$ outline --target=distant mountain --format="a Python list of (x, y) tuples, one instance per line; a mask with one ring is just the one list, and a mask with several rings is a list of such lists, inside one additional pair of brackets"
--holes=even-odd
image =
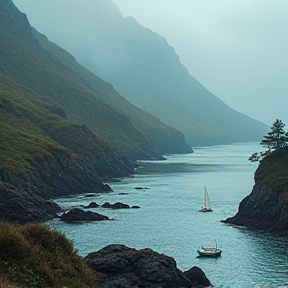
[(163, 159), (162, 153), (188, 153), (193, 151), (187, 144), (182, 133), (162, 123), (155, 117), (132, 105), (115, 91), (113, 87), (78, 64), (71, 55), (51, 42), (43, 35), (32, 29), (25, 14), (21, 13), (10, 0), (0, 0), (0, 7), (0, 162), (0, 181), (13, 184), (17, 189), (35, 193), (45, 198), (85, 192), (109, 191), (109, 187), (103, 184), (101, 180), (113, 177), (122, 177), (133, 173), (136, 159)]
[[(140, 25), (136, 20), (130, 17), (124, 18), (117, 7), (110, 0), (106, 1), (94, 1), (94, 8), (97, 4), (97, 9), (90, 11), (81, 8), (76, 16), (68, 13), (58, 14), (53, 18), (55, 23), (65, 22), (65, 25), (58, 26), (57, 31), (51, 29), (49, 35), (55, 39), (76, 57), (81, 64), (98, 75), (106, 81), (111, 83), (122, 96), (135, 105), (154, 115), (167, 124), (183, 132), (186, 139), (191, 146), (220, 144), (225, 144), (233, 142), (258, 141), (267, 131), (268, 126), (232, 109), (209, 91), (188, 73), (187, 69), (182, 65), (177, 54), (164, 38)], [(85, 19), (85, 21), (77, 21), (77, 28), (75, 28), (75, 16), (79, 19)]]

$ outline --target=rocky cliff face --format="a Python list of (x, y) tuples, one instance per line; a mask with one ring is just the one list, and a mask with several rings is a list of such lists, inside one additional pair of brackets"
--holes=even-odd
[(60, 207), (53, 202), (45, 200), (33, 194), (29, 194), (25, 192), (17, 190), (16, 188), (9, 184), (4, 183), (0, 181), (0, 220), (3, 221), (10, 222), (21, 225), (30, 222), (44, 222), (52, 219), (55, 217), (56, 213), (60, 211)]
[(255, 184), (251, 193), (241, 201), (238, 211), (236, 215), (223, 221), (223, 222), (246, 227), (250, 229), (260, 230), (277, 235), (288, 236), (288, 147), (278, 149), (261, 161), (255, 173)]
[[(76, 159), (68, 155), (63, 151), (51, 151), (50, 157), (45, 157), (38, 159), (35, 169), (32, 173), (24, 176), (16, 176), (4, 171), (0, 172), (0, 180), (4, 182), (13, 184), (18, 189), (30, 193), (35, 194), (45, 199), (54, 198), (76, 194), (102, 192), (111, 191), (111, 188), (101, 182), (99, 176), (94, 168), (83, 160)], [(114, 170), (109, 172), (115, 175)], [(109, 166), (106, 162), (104, 166)], [(117, 176), (121, 176), (120, 172)]]

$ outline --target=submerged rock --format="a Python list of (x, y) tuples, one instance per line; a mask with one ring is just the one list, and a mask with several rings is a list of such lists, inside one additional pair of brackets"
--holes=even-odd
[(109, 245), (98, 251), (89, 254), (82, 260), (94, 271), (97, 282), (97, 287), (102, 288), (107, 287), (112, 288), (116, 287), (127, 288), (133, 288), (137, 287), (148, 288), (175, 288), (202, 287), (209, 286), (210, 282), (200, 268), (194, 268), (189, 272), (187, 272), (187, 276), (177, 268), (175, 260), (172, 258), (163, 254), (160, 254), (148, 248), (144, 249), (138, 250), (122, 245), (115, 245)]

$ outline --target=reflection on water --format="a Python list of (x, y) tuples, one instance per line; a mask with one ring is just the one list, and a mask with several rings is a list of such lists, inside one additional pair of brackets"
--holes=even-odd
[[(175, 258), (179, 269), (185, 271), (196, 265), (200, 267), (217, 287), (231, 287), (235, 288), (258, 287), (278, 287), (288, 281), (288, 239), (264, 234), (260, 232), (254, 232), (224, 224), (220, 221), (234, 215), (237, 211), (240, 201), (250, 193), (254, 184), (253, 176), (258, 164), (248, 162), (248, 157), (254, 152), (259, 150), (259, 144), (237, 144), (228, 146), (218, 146), (206, 148), (195, 148), (193, 154), (177, 155), (168, 155), (166, 161), (144, 161), (140, 162), (141, 167), (137, 169), (135, 177), (125, 179), (110, 184), (114, 191), (110, 193), (98, 195), (92, 198), (87, 198), (80, 196), (68, 199), (58, 199), (58, 203), (64, 208), (74, 206), (87, 205), (92, 201), (102, 204), (107, 201), (111, 203), (122, 202), (131, 205), (139, 205), (142, 209), (114, 210), (101, 208), (91, 209), (119, 221), (109, 221), (79, 225), (70, 225), (54, 220), (48, 224), (65, 232), (68, 237), (74, 241), (76, 247), (83, 256), (91, 252), (96, 251), (109, 244), (116, 243), (123, 244), (138, 249), (147, 247)], [(215, 239), (223, 251), (222, 256), (216, 259), (197, 258), (197, 248), (204, 243), (215, 243)], [(203, 206), (203, 188), (204, 184), (208, 189), (211, 202), (214, 211), (210, 213), (198, 213), (199, 208)], [(135, 189), (135, 187), (147, 187), (147, 189)]]

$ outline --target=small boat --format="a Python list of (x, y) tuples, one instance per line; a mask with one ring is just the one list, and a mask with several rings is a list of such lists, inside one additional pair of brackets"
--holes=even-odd
[(198, 257), (202, 256), (205, 257), (217, 257), (221, 256), (222, 250), (221, 251), (218, 247), (217, 249), (217, 242), (215, 247), (207, 247), (201, 246), (197, 251), (199, 255)]
[(211, 212), (214, 210), (210, 207), (209, 206), (209, 200), (210, 202), (206, 186), (204, 186), (204, 204), (203, 208), (198, 211), (201, 212)]

